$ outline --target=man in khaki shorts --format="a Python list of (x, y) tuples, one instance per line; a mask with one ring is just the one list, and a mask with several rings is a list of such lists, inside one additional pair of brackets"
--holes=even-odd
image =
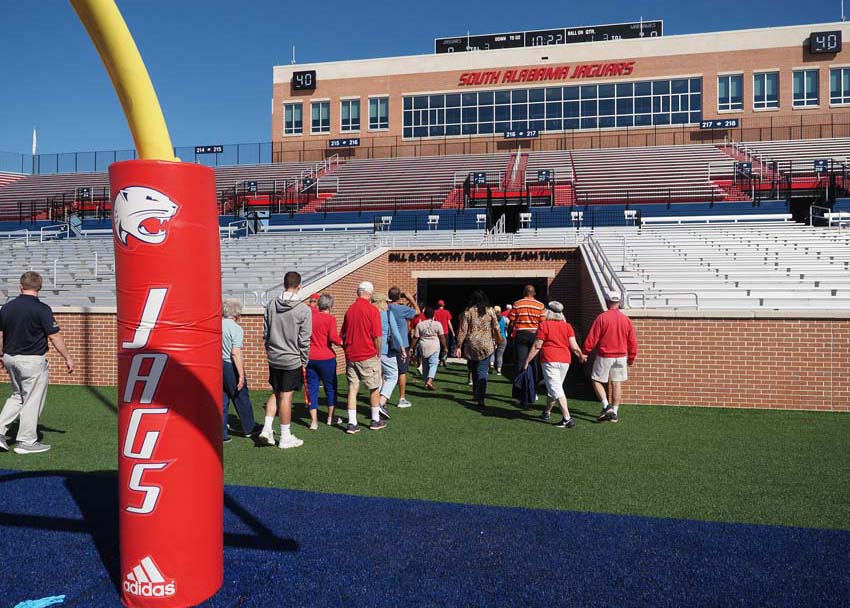
[[(620, 293), (609, 291), (606, 295), (607, 310), (599, 315), (594, 321), (585, 341), (583, 351), (586, 356), (596, 348), (597, 352), (591, 375), (595, 391), (602, 404), (602, 411), (597, 419), (601, 421), (619, 422), (618, 411), (622, 395), (622, 383), (628, 379), (628, 366), (632, 365), (637, 355), (637, 342), (633, 326), (630, 320), (620, 309)], [(605, 388), (605, 383), (610, 384), (610, 400)]]
[(370, 398), (371, 416), (370, 430), (380, 430), (386, 427), (386, 422), (380, 418), (380, 400), (379, 389), (381, 385), (381, 369), (380, 356), (382, 331), (380, 313), (370, 302), (374, 289), (373, 284), (365, 280), (357, 287), (357, 298), (345, 314), (342, 327), (343, 346), (346, 357), (346, 373), (349, 385), (348, 394), (348, 423), (345, 433), (356, 434), (359, 430), (356, 413), (357, 394), (361, 383), (368, 389)]

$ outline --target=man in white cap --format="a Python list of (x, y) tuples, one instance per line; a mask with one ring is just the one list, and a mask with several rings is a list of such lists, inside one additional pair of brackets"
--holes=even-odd
[(370, 430), (380, 430), (386, 427), (386, 422), (380, 418), (379, 390), (381, 385), (381, 364), (380, 360), (382, 328), (380, 313), (370, 301), (374, 291), (372, 282), (364, 281), (357, 287), (357, 298), (345, 314), (342, 327), (343, 346), (346, 357), (346, 374), (348, 381), (348, 421), (346, 432), (351, 435), (359, 432), (356, 413), (357, 394), (361, 383), (365, 385), (370, 394), (371, 419)]
[[(632, 365), (637, 355), (638, 347), (635, 332), (631, 321), (620, 309), (621, 294), (609, 290), (606, 295), (607, 310), (596, 317), (584, 343), (583, 353), (588, 356), (595, 348), (597, 352), (591, 376), (595, 392), (602, 404), (602, 411), (597, 420), (602, 421), (618, 422), (618, 411), (622, 395), (622, 383), (628, 379), (628, 366)], [(605, 385), (610, 382), (610, 401)]]

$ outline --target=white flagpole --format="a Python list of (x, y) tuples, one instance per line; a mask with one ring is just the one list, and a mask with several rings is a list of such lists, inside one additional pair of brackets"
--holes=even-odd
[(37, 153), (37, 134), (35, 125), (33, 129), (32, 142), (32, 154), (34, 157)]

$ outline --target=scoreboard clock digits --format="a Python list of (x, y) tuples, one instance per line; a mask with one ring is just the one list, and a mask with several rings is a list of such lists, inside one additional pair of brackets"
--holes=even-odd
[(292, 86), (293, 90), (316, 90), (316, 70), (310, 70), (308, 71), (297, 71), (293, 73), (292, 80)]
[(839, 29), (835, 31), (814, 32), (810, 35), (809, 42), (809, 50), (811, 54), (831, 54), (840, 52), (842, 44), (842, 33)]

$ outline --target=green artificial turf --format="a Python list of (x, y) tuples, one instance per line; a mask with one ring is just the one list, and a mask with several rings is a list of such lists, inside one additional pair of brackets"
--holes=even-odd
[[(407, 393), (415, 407), (402, 411), (392, 406), (388, 429), (368, 431), (368, 408), (360, 404), (361, 433), (348, 437), (340, 428), (321, 425), (317, 432), (306, 428), (307, 414), (299, 400), (292, 429), (306, 443), (300, 448), (284, 451), (274, 447), (257, 447), (248, 439), (237, 437), (224, 447), (226, 483), (389, 497), (723, 521), (850, 529), (850, 415), (835, 413), (640, 406), (622, 406), (619, 424), (592, 422), (599, 409), (596, 402), (571, 401), (578, 424), (572, 431), (536, 421), (538, 411), (523, 412), (512, 406), (509, 383), (502, 377), (491, 376), (489, 410), (485, 413), (465, 407), (471, 388), (457, 365), (453, 371), (439, 370), (436, 393), (425, 392), (413, 377)], [(29, 456), (0, 453), (0, 469), (97, 471), (116, 468), (115, 389), (53, 385), (41, 421), (45, 441), (55, 446), (49, 453)], [(268, 391), (253, 392), (257, 421), (262, 422), (262, 407)], [(8, 394), (9, 385), (0, 386), (0, 399)], [(326, 409), (320, 407), (320, 420), (324, 421)]]

